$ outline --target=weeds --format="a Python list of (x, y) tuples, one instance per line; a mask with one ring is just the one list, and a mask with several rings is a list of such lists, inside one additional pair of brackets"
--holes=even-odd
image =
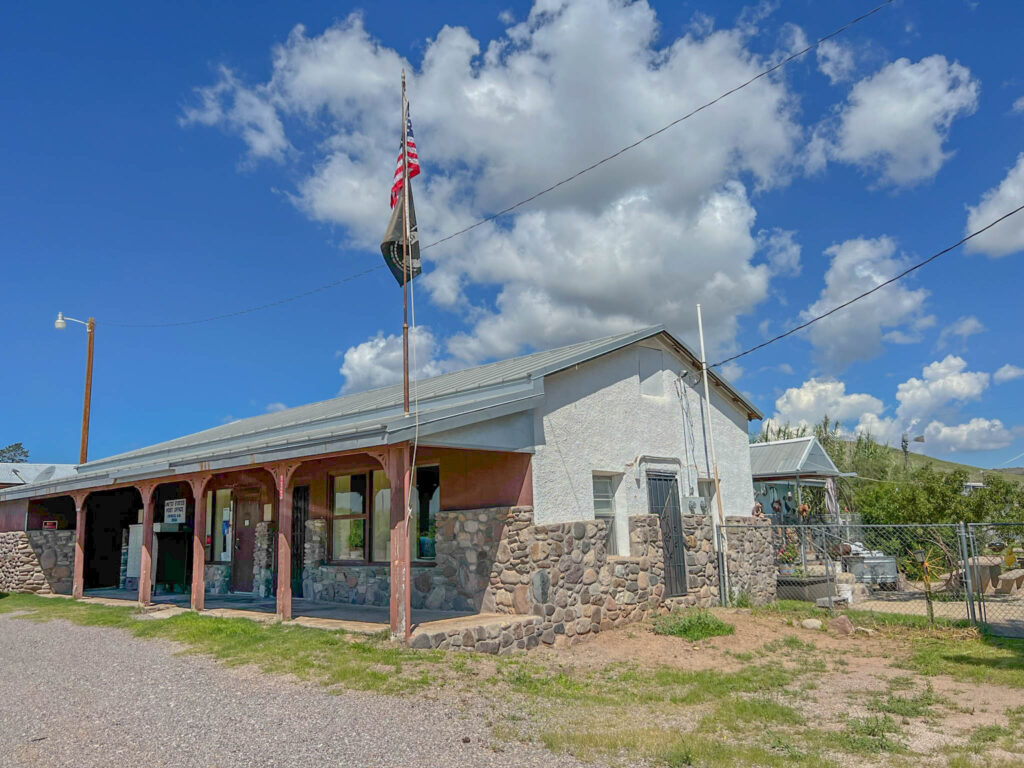
[(723, 621), (707, 610), (691, 610), (675, 611), (654, 621), (653, 630), (656, 634), (680, 637), (690, 641), (697, 641), (716, 636), (732, 635), (735, 630), (734, 626)]

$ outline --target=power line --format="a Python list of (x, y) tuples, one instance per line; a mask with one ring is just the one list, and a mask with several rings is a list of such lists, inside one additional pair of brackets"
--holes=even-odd
[(759, 350), (785, 338), (839, 311), (889, 285), (897, 281), (955, 249), (999, 223), (1024, 209), (1024, 204), (1003, 215), (981, 228), (964, 237), (960, 240), (887, 280), (849, 300), (838, 305), (827, 311), (764, 342), (714, 364), (709, 367), (716, 368)]
[(733, 94), (741, 90), (818, 47), (821, 43), (833, 38), (891, 4), (895, 0), (887, 0), (828, 34), (821, 37), (801, 50), (792, 54), (747, 80), (684, 115), (628, 145), (546, 188), (472, 224), (424, 246), (423, 251), (457, 237), (511, 212), (597, 168), (661, 134)]
[[(796, 59), (817, 48), (820, 44), (837, 36), (891, 4), (895, 0), (886, 0), (880, 4), (776, 63), (740, 84), (667, 124), (609, 155), (531, 195), (495, 213), (478, 220), (472, 224), (421, 247), (421, 252), (453, 239), (509, 213), (603, 165), (676, 126), (733, 94), (776, 71)], [(108, 326), (132, 328), (156, 328), (194, 325), (238, 316), (288, 303), (356, 279), (383, 267), (376, 267), (277, 301), (224, 314), (180, 322), (138, 324), (104, 323)]]

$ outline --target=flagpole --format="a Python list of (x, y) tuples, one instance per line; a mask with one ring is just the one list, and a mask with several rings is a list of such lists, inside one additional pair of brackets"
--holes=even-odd
[(408, 126), (405, 71), (403, 67), (402, 74), (402, 136), (403, 182), (402, 190), (403, 198), (403, 353), (403, 404), (404, 414), (408, 416), (410, 409), (409, 380), (409, 347), (408, 324), (409, 234), (408, 222), (409, 208), (408, 144), (407, 130)]
[(697, 304), (698, 329), (700, 345), (700, 358), (703, 381), (704, 397), (706, 409), (706, 422), (710, 446), (715, 494), (717, 505), (717, 528), (724, 524), (724, 515), (714, 438), (712, 423), (712, 411), (709, 393), (708, 372), (706, 361), (702, 320), (701, 305)]

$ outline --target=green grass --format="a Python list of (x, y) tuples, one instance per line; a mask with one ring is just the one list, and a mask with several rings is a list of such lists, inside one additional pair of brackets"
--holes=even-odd
[(656, 634), (680, 637), (690, 641), (699, 641), (710, 637), (730, 635), (735, 631), (734, 626), (723, 621), (707, 610), (688, 609), (690, 610), (675, 611), (654, 621), (653, 630)]
[(909, 638), (911, 651), (908, 657), (900, 661), (899, 665), (923, 675), (947, 675), (957, 680), (976, 683), (990, 683), (1024, 689), (1024, 640), (989, 636), (947, 637), (938, 634)]
[(845, 729), (832, 735), (835, 747), (847, 752), (865, 755), (871, 755), (888, 752), (903, 752), (906, 748), (895, 738), (900, 734), (900, 730), (893, 719), (887, 715), (862, 718), (852, 718), (848, 721)]
[(926, 689), (914, 696), (898, 696), (892, 693), (885, 695), (877, 694), (871, 698), (868, 704), (868, 709), (874, 712), (908, 718), (920, 718), (933, 714), (935, 706), (939, 704), (939, 700), (929, 684)]
[(0, 613), (29, 611), (19, 619), (34, 621), (66, 620), (79, 625), (122, 629), (142, 638), (158, 638), (182, 644), (186, 652), (207, 655), (233, 666), (253, 664), (265, 672), (290, 675), (329, 686), (389, 693), (400, 693), (423, 689), (432, 683), (432, 674), (445, 656), (439, 652), (416, 652), (392, 645), (379, 636), (358, 636), (303, 627), (260, 623), (246, 619), (203, 616), (189, 612), (165, 619), (139, 620), (137, 609), (87, 604), (64, 599), (13, 594), (0, 597)]

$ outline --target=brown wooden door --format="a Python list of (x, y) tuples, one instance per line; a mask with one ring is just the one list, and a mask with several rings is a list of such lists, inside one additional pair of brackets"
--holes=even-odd
[(255, 527), (260, 518), (260, 502), (258, 493), (241, 492), (237, 495), (235, 508), (232, 562), (232, 578), (231, 587), (233, 592), (252, 592), (254, 585), (253, 579), (254, 559)]

